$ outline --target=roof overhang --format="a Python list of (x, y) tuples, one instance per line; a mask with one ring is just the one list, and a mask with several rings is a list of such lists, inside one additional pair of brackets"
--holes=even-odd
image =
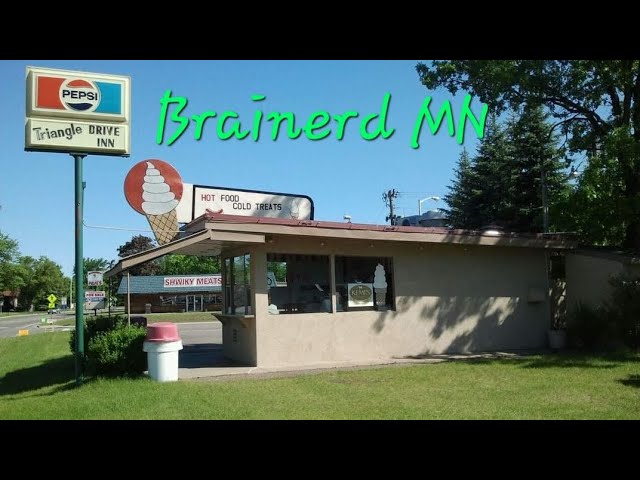
[(238, 232), (268, 235), (287, 235), (302, 237), (315, 237), (372, 241), (411, 242), (470, 245), (514, 247), (557, 249), (568, 249), (576, 247), (573, 243), (566, 240), (546, 238), (502, 235), (498, 236), (477, 234), (466, 234), (459, 231), (452, 231), (448, 232), (414, 227), (389, 227), (382, 230), (375, 230), (356, 228), (331, 228), (316, 226), (311, 222), (297, 226), (281, 225), (265, 223), (235, 223), (231, 221), (205, 221), (203, 225), (206, 231), (221, 232)]
[(194, 234), (155, 248), (125, 258), (120, 261), (104, 274), (105, 277), (110, 277), (125, 271), (131, 268), (156, 259), (168, 254), (176, 254), (206, 256), (218, 256), (224, 248), (245, 245), (265, 243), (265, 236), (258, 233), (231, 232), (208, 230), (204, 230)]

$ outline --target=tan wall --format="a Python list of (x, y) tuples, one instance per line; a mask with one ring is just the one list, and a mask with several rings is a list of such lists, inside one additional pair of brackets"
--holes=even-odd
[(592, 306), (596, 306), (608, 299), (611, 293), (611, 288), (609, 281), (610, 277), (620, 273), (625, 269), (622, 261), (585, 254), (567, 253), (566, 258), (566, 273), (567, 291), (566, 295), (567, 311), (570, 312), (579, 303), (584, 303)]
[[(223, 325), (222, 331), (224, 356), (237, 362), (253, 366), (257, 366), (256, 349), (256, 331), (254, 319), (243, 319), (242, 321), (238, 318), (233, 318), (230, 316), (216, 316), (222, 319)], [(235, 339), (234, 336), (234, 329), (235, 331)]]
[[(257, 365), (265, 367), (410, 356), (433, 353), (487, 351), (540, 348), (546, 345), (545, 335), (549, 325), (548, 287), (544, 251), (522, 248), (441, 245), (391, 244), (344, 240), (331, 240), (307, 239), (288, 240), (277, 236), (272, 243), (252, 248), (253, 279), (265, 278), (263, 286), (260, 281), (255, 285)], [(393, 256), (396, 297), (396, 311), (380, 312), (376, 311), (271, 315), (267, 314), (266, 251), (283, 253), (334, 254), (377, 256)], [(532, 293), (537, 293), (540, 301), (533, 303), (528, 301)]]

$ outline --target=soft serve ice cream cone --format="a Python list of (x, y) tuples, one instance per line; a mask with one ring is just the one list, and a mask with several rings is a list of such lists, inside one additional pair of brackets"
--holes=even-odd
[(124, 186), (125, 197), (132, 208), (146, 217), (156, 237), (158, 244), (167, 244), (178, 236), (178, 218), (176, 208), (179, 204), (182, 197), (184, 187), (180, 176), (173, 166), (161, 160), (155, 159), (150, 159), (139, 162), (131, 168), (125, 179)]
[(178, 226), (177, 217), (175, 209), (179, 202), (168, 184), (158, 169), (156, 169), (152, 162), (147, 161), (147, 168), (142, 187), (143, 192), (142, 196), (143, 200), (141, 207), (154, 233), (159, 244), (165, 244), (174, 239), (178, 232)]
[(381, 264), (377, 264), (374, 275), (374, 280), (373, 284), (375, 292), (376, 298), (376, 305), (381, 306), (386, 305), (386, 294), (388, 285), (386, 281), (384, 266)]

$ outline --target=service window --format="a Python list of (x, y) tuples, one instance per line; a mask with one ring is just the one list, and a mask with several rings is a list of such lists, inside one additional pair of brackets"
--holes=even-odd
[(337, 311), (383, 310), (395, 310), (395, 300), (392, 258), (384, 257), (335, 256), (335, 267), (337, 299)]
[(271, 254), (267, 254), (267, 281), (269, 293), (269, 313), (276, 314), (318, 313), (323, 312), (331, 314), (330, 257), (325, 255)]
[(229, 314), (248, 315), (252, 313), (251, 308), (250, 271), (250, 254), (240, 256), (225, 258), (223, 263), (224, 297), (224, 313)]

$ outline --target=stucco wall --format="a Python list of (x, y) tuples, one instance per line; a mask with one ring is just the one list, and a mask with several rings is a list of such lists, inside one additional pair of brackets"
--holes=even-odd
[[(412, 356), (431, 353), (487, 351), (540, 348), (546, 345), (546, 332), (549, 326), (548, 288), (544, 251), (525, 248), (488, 247), (447, 245), (390, 244), (345, 240), (322, 241), (315, 239), (289, 240), (278, 236), (272, 243), (252, 249), (253, 279), (266, 277), (265, 252), (393, 256), (396, 297), (396, 310), (384, 312), (352, 312), (268, 315), (267, 310), (267, 290), (256, 283), (256, 335), (257, 365), (263, 367)], [(537, 302), (529, 302), (535, 296), (539, 297)]]
[(622, 273), (624, 266), (621, 260), (600, 257), (587, 254), (567, 253), (566, 258), (566, 273), (567, 291), (566, 295), (567, 311), (570, 312), (579, 303), (595, 306), (607, 300), (611, 293), (611, 287), (608, 280), (613, 276)]
[(223, 352), (224, 356), (237, 362), (253, 366), (257, 365), (256, 350), (256, 335), (255, 320), (250, 318), (241, 319), (228, 316), (216, 315), (223, 323), (222, 331), (223, 345)]

